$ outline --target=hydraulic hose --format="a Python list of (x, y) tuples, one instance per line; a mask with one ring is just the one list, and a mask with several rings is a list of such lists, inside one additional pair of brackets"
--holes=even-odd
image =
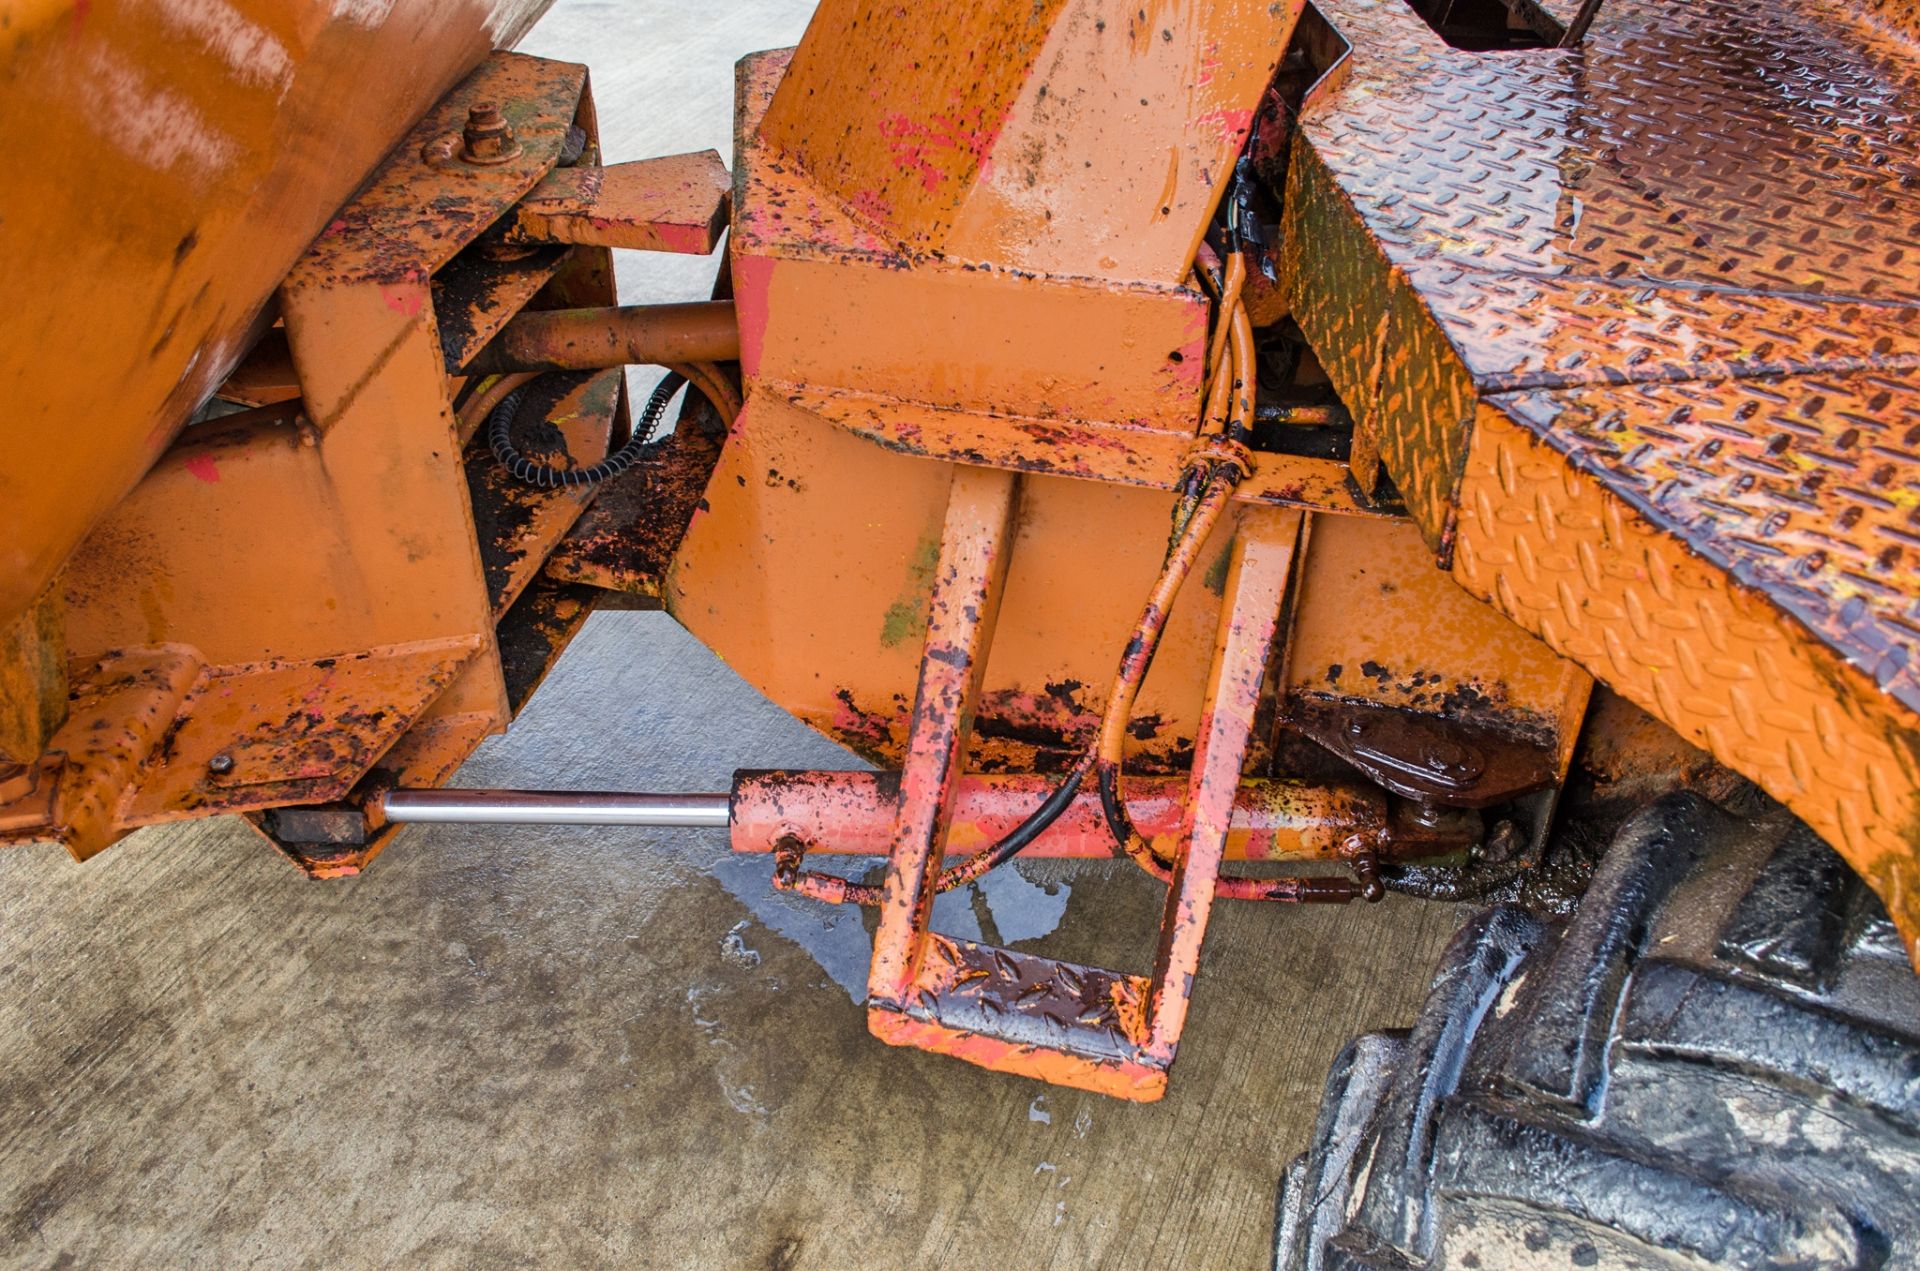
[(626, 445), (594, 465), (578, 469), (561, 469), (526, 458), (512, 442), (512, 429), (524, 392), (538, 373), (519, 373), (501, 376), (496, 383), (481, 391), (462, 411), (463, 420), (482, 415), (488, 423), (490, 447), (501, 466), (516, 479), (542, 489), (584, 486), (604, 481), (627, 471), (640, 459), (646, 447), (656, 440), (667, 407), (680, 387), (689, 383), (707, 398), (725, 426), (731, 427), (740, 409), (739, 397), (723, 372), (711, 362), (670, 364), (667, 374), (653, 392)]
[(502, 396), (488, 416), (489, 444), (497, 461), (515, 479), (541, 489), (568, 488), (596, 484), (626, 472), (637, 461), (654, 438), (671, 398), (688, 382), (686, 377), (671, 370), (655, 389), (625, 445), (596, 463), (583, 468), (561, 469), (524, 457), (511, 440), (511, 429), (528, 385), (523, 383)]

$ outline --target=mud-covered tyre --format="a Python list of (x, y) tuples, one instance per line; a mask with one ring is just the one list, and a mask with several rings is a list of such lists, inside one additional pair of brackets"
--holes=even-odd
[(1330, 1075), (1311, 1149), (1291, 1163), (1278, 1193), (1275, 1268), (1583, 1266), (1870, 1267), (1920, 1264), (1920, 985), (1880, 904), (1831, 850), (1785, 813), (1740, 820), (1689, 794), (1653, 803), (1622, 828), (1572, 919), (1554, 924), (1506, 906), (1479, 916), (1454, 938), (1412, 1031), (1363, 1035), (1340, 1055)]

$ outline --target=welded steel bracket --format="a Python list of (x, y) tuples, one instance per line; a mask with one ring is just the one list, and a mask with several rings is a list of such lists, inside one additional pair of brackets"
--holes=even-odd
[(731, 177), (716, 151), (706, 151), (658, 157), (601, 167), (589, 165), (555, 168), (509, 214), (504, 238), (516, 243), (562, 243), (704, 255), (712, 252), (728, 222)]
[(1248, 514), (1235, 545), (1205, 711), (1175, 849), (1175, 865), (1152, 975), (1143, 977), (1006, 950), (934, 933), (929, 921), (980, 675), (991, 639), (1010, 547), (1017, 478), (1005, 472), (958, 468), (947, 511), (869, 981), (868, 1028), (886, 1042), (949, 1054), (982, 1066), (1144, 1102), (1161, 1097), (1185, 1020), (1253, 721), (1302, 522), (1299, 513), (1266, 508)]

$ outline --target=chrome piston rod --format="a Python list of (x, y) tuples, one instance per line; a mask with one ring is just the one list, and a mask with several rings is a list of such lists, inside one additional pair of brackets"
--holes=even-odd
[(380, 801), (379, 809), (387, 822), (404, 823), (616, 825), (725, 828), (729, 825), (730, 794), (677, 794), (451, 789), (390, 790)]

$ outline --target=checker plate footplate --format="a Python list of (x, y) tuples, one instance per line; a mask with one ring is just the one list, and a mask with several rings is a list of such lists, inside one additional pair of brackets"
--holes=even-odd
[(1444, 564), (1466, 586), (1782, 799), (1838, 847), (1878, 891), (1913, 948), (1920, 922), (1920, 678), (1920, 160), (1920, 9), (1887, 2), (1608, 0), (1579, 49), (1469, 54), (1446, 46), (1402, 0), (1323, 0), (1318, 7), (1352, 50), (1304, 109), (1287, 191), (1286, 277), (1296, 316)]

